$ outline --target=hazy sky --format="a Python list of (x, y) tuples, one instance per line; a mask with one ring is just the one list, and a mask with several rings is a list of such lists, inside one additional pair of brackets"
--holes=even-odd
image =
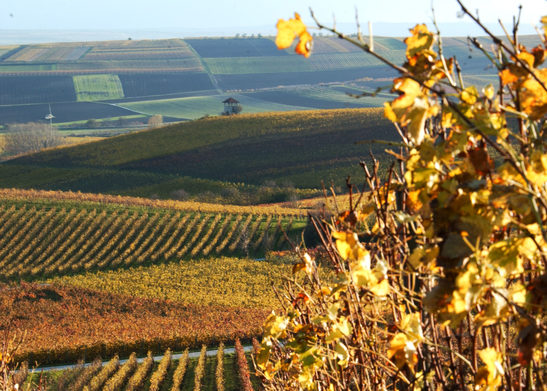
[[(311, 6), (321, 20), (330, 22), (334, 11), (338, 22), (353, 22), (356, 6), (363, 24), (370, 20), (374, 22), (414, 22), (431, 20), (431, 0), (289, 0), (271, 1), (249, 0), (155, 0), (151, 1), (135, 0), (1, 0), (0, 13), (0, 29), (168, 29), (208, 31), (221, 31), (225, 28), (232, 30), (239, 28), (243, 31), (249, 27), (259, 27), (272, 28), (278, 18), (289, 18), (295, 10), (300, 12), (304, 18), (309, 20), (308, 8)], [(511, 17), (516, 11), (519, 3), (524, 6), (522, 20), (528, 26), (538, 23), (540, 15), (547, 14), (547, 0), (463, 0), (470, 8), (479, 10), (480, 17), (489, 22), (495, 22), (499, 16), (507, 25), (511, 25)], [(456, 0), (433, 0), (436, 9), (437, 17), (440, 22), (462, 22), (457, 16), (458, 8)]]

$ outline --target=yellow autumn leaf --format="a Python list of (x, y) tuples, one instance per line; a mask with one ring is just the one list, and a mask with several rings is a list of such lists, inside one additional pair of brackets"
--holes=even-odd
[(506, 85), (514, 83), (518, 81), (518, 76), (513, 73), (510, 69), (503, 69), (499, 74), (502, 85)]
[(362, 262), (370, 268), (370, 254), (359, 241), (357, 234), (353, 232), (339, 231), (333, 231), (332, 234), (333, 238), (336, 239), (336, 247), (341, 257), (345, 260), (350, 260), (356, 262)]
[(483, 88), (483, 93), (488, 99), (492, 99), (494, 95), (495, 91), (495, 90), (492, 84), (489, 84)]
[(427, 96), (418, 82), (409, 78), (400, 78), (395, 80), (393, 90), (402, 94), (390, 103), (385, 102), (384, 109), (384, 115), (393, 122), (398, 122), (403, 126), (407, 126), (409, 138), (416, 144), (421, 144), (425, 135), (425, 123), (426, 119), (439, 113), (437, 105), (431, 105)]
[(343, 368), (347, 367), (350, 356), (348, 349), (345, 344), (344, 344), (340, 341), (338, 341), (335, 346), (334, 350), (336, 354), (336, 358), (338, 359), (338, 364)]
[(397, 333), (390, 343), (390, 346), (387, 353), (388, 358), (395, 362), (396, 366), (400, 369), (407, 365), (412, 370), (416, 364), (418, 360), (417, 355), (417, 351), (416, 347), (413, 342), (409, 340), (407, 336), (403, 333)]
[(301, 34), (300, 35), (300, 39), (295, 49), (295, 52), (307, 58), (311, 55), (312, 45), (312, 36), (306, 31), (305, 31)]
[(266, 320), (263, 325), (264, 332), (264, 336), (268, 337), (272, 335), (275, 339), (284, 333), (289, 323), (289, 318), (284, 316), (277, 316), (273, 310)]
[(475, 389), (483, 391), (493, 391), (498, 389), (501, 384), (504, 373), (503, 364), (503, 355), (495, 350), (494, 348), (487, 348), (479, 351), (479, 356), (485, 365), (478, 370), (475, 376)]
[(411, 35), (404, 41), (407, 46), (406, 55), (409, 59), (413, 57), (420, 52), (431, 49), (435, 41), (435, 35), (428, 30), (425, 24), (417, 24), (414, 28), (410, 29)]
[[(528, 77), (521, 86), (522, 91), (520, 96), (521, 100), (521, 106), (524, 112), (529, 115), (530, 119), (535, 120), (540, 119), (547, 114), (547, 92), (539, 82), (534, 78)], [(541, 81), (543, 85), (547, 85), (547, 68), (539, 70), (536, 70), (535, 74)]]
[[(492, 292), (490, 302), (474, 319), (482, 326), (490, 326), (497, 323), (502, 320), (504, 320), (509, 308), (507, 302), (503, 296), (496, 292)], [(508, 293), (504, 290), (499, 290), (505, 295)]]
[(299, 41), (295, 49), (296, 53), (309, 57), (311, 53), (312, 45), (312, 37), (307, 30), (305, 24), (303, 23), (299, 14), (295, 12), (295, 17), (288, 20), (279, 19), (276, 26), (277, 28), (277, 34), (275, 43), (279, 50), (285, 49), (291, 46), (295, 38), (298, 37)]
[(285, 49), (291, 46), (292, 43), (296, 37), (302, 35), (306, 30), (306, 28), (300, 17), (299, 13), (295, 13), (295, 17), (288, 20), (279, 19), (276, 26), (278, 30), (275, 43), (279, 49)]
[(517, 56), (518, 59), (524, 62), (531, 68), (533, 68), (534, 64), (534, 56), (531, 54), (525, 51), (521, 51)]
[(478, 96), (478, 93), (475, 86), (470, 86), (463, 90), (460, 95), (460, 99), (464, 102), (470, 105), (475, 104), (477, 100)]
[(424, 338), (422, 329), (421, 324), (421, 317), (420, 313), (416, 312), (417, 313), (405, 314), (403, 315), (400, 324), (400, 329), (404, 331), (410, 339), (414, 342), (422, 342)]

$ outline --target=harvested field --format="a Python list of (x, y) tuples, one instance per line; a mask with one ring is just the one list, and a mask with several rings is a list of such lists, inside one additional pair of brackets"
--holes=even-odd
[(77, 100), (71, 76), (49, 76), (45, 77), (37, 76), (0, 76), (0, 105), (27, 104), (31, 103), (62, 102), (69, 102)]
[[(103, 103), (85, 102), (69, 102), (67, 103), (51, 103), (51, 110), (55, 117), (54, 122), (57, 123), (77, 121), (82, 120), (106, 118), (125, 116), (136, 114), (134, 112), (121, 107)], [(19, 105), (12, 105), (0, 106), (0, 123), (6, 124), (9, 123), (21, 123), (42, 121), (49, 110), (48, 104), (43, 103), (41, 104)]]
[(278, 50), (273, 41), (266, 38), (247, 38), (243, 39), (233, 38), (209, 39), (205, 38), (203, 39), (187, 39), (184, 41), (192, 46), (199, 56), (206, 58), (217, 57), (243, 57), (266, 56), (287, 56), (289, 53), (283, 50)]
[(145, 73), (123, 74), (119, 75), (123, 88), (125, 97), (140, 97), (192, 91), (209, 90), (214, 88), (207, 74), (198, 72), (192, 73), (159, 73), (149, 74)]

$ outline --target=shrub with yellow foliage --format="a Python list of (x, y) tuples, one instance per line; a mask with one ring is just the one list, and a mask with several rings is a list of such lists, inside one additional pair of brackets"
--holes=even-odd
[[(538, 390), (546, 388), (547, 328), (545, 321), (547, 296), (547, 70), (542, 66), (547, 54), (547, 17), (542, 17), (541, 45), (529, 50), (518, 42), (518, 17), (511, 34), (500, 40), (458, 0), (463, 13), (472, 19), (490, 38), (493, 47), (487, 48), (474, 38), (469, 42), (486, 55), (499, 74), (499, 83), (481, 88), (465, 85), (456, 58), (444, 58), (439, 33), (430, 32), (424, 24), (415, 26), (406, 40), (406, 62), (400, 67), (381, 57), (359, 36), (355, 39), (317, 22), (317, 26), (355, 44), (399, 72), (392, 89), (400, 96), (385, 105), (385, 114), (400, 132), (400, 147), (390, 153), (397, 158), (386, 178), (379, 178), (377, 161), (372, 168), (362, 163), (370, 193), (353, 196), (351, 183), (348, 210), (316, 224), (334, 277), (326, 281), (319, 272), (321, 266), (304, 250), (300, 250), (301, 263), (294, 268), (295, 279), (282, 294), (284, 311), (272, 313), (264, 325), (264, 336), (255, 360), (266, 390), (417, 390), (462, 389), (485, 390)], [(278, 23), (280, 37), (286, 37), (286, 23)]]

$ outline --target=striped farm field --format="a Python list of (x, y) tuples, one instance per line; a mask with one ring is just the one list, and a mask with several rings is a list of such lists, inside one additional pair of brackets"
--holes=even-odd
[[(355, 52), (353, 53), (342, 53), (320, 54), (312, 56), (308, 59), (294, 56), (290, 56), (278, 58), (274, 61), (268, 57), (239, 57), (205, 58), (203, 59), (213, 74), (242, 74), (265, 73), (302, 72), (313, 72), (320, 71), (341, 70), (351, 68), (360, 68), (372, 66), (379, 66), (381, 62), (361, 52)], [(386, 53), (388, 58), (398, 63), (404, 56), (404, 51), (390, 51)]]
[[(166, 209), (118, 204), (103, 205), (99, 203), (49, 201), (37, 199), (6, 197), (0, 201), (0, 219), (3, 223), (0, 229), (0, 278), (7, 280), (70, 274), (87, 271), (120, 268), (202, 257), (206, 255), (259, 255), (268, 250), (280, 249), (287, 245), (282, 239), (282, 233), (265, 223), (269, 218), (263, 213), (253, 213), (250, 208), (245, 212), (222, 211), (220, 205), (217, 212), (197, 209), (189, 210)], [(291, 228), (286, 234), (295, 237), (305, 224), (305, 219), (273, 214), (278, 226)], [(221, 242), (222, 234), (228, 231), (232, 233), (227, 244)], [(269, 241), (260, 240), (260, 245), (256, 247), (255, 242), (266, 234), (262, 230), (268, 230)]]

